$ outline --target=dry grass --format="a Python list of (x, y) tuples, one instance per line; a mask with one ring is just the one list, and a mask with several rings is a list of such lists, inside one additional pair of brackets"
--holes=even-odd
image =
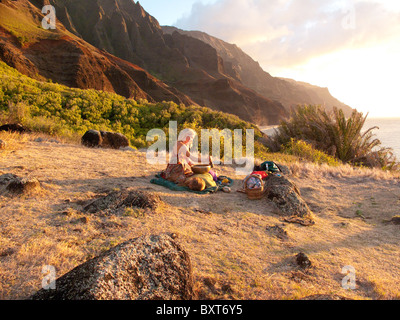
[[(164, 168), (159, 165), (147, 165), (144, 152), (90, 149), (74, 144), (35, 142), (35, 136), (23, 135), (8, 135), (2, 133), (0, 138), (8, 142), (8, 148), (0, 158), (0, 174), (13, 173), (23, 177), (37, 177), (44, 187), (41, 193), (20, 198), (0, 197), (0, 299), (19, 299), (27, 297), (41, 287), (43, 265), (55, 265), (58, 277), (86, 260), (126, 240), (150, 233), (174, 232), (191, 257), (199, 298), (252, 299), (297, 299), (314, 294), (337, 294), (357, 299), (400, 299), (400, 284), (399, 227), (385, 222), (398, 213), (400, 199), (399, 178), (378, 170), (356, 169), (346, 166), (335, 168), (302, 163), (286, 163), (294, 173), (292, 178), (316, 216), (316, 225), (312, 227), (289, 224), (284, 225), (290, 239), (284, 242), (267, 230), (267, 226), (282, 224), (281, 218), (269, 200), (250, 201), (241, 193), (221, 193), (205, 196), (176, 192), (148, 183), (155, 174)], [(143, 215), (130, 214), (104, 217), (82, 213), (82, 206), (85, 201), (114, 190), (128, 187), (148, 188), (160, 196), (164, 203), (154, 213)], [(350, 264), (356, 269), (357, 289), (348, 291), (341, 288), (342, 268)], [(311, 269), (302, 272), (294, 263), (294, 256), (301, 251), (305, 252), (314, 264)], [(240, 187), (242, 177), (235, 176), (233, 168), (219, 166), (219, 173), (235, 178), (234, 192)]]

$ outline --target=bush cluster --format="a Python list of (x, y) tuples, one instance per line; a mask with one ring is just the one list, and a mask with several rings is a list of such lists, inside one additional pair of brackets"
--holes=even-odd
[(350, 117), (346, 117), (342, 110), (335, 107), (331, 113), (319, 106), (308, 106), (300, 106), (292, 111), (290, 118), (281, 122), (280, 126), (275, 131), (275, 135), (269, 140), (267, 144), (270, 149), (274, 151), (280, 151), (285, 149), (288, 145), (292, 148), (302, 146), (304, 147), (304, 141), (315, 149), (321, 151), (345, 163), (349, 163), (353, 165), (372, 167), (377, 167), (385, 169), (398, 169), (398, 164), (397, 160), (393, 154), (393, 149), (381, 147), (381, 141), (374, 136), (373, 131), (376, 127), (365, 130), (364, 126), (367, 117), (361, 113), (354, 110)]
[(203, 107), (179, 105), (173, 102), (150, 103), (145, 100), (134, 101), (112, 93), (88, 89), (84, 90), (71, 88), (55, 83), (37, 81), (21, 74), (14, 69), (0, 61), (0, 109), (2, 122), (11, 121), (19, 122), (34, 131), (39, 131), (54, 135), (71, 136), (82, 136), (87, 130), (91, 129), (118, 132), (124, 134), (130, 141), (131, 145), (137, 148), (147, 147), (151, 142), (146, 142), (146, 136), (149, 130), (158, 128), (164, 130), (168, 138), (168, 127), (169, 121), (177, 121), (179, 130), (186, 128), (195, 129), (199, 134), (201, 129), (242, 129), (244, 133), (247, 128), (251, 128), (255, 130), (256, 139), (262, 136), (261, 132), (253, 125), (241, 120), (236, 116), (215, 111)]

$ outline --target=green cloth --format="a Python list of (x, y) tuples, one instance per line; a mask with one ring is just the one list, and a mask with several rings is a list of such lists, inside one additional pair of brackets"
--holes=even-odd
[(175, 183), (162, 178), (158, 175), (153, 179), (150, 182), (153, 184), (159, 185), (167, 188), (174, 191), (186, 191), (198, 194), (207, 194), (214, 193), (218, 191), (218, 186), (208, 188), (202, 191), (194, 191), (187, 187), (177, 185)]
[[(178, 185), (161, 177), (159, 173), (155, 178), (150, 181), (150, 183), (162, 186), (174, 191), (185, 191), (194, 193), (199, 194), (206, 194), (215, 193), (219, 190), (222, 190), (223, 186), (219, 184), (215, 184), (215, 186), (209, 187), (202, 191), (194, 191), (187, 187), (181, 186)], [(230, 183), (228, 185), (230, 188), (233, 184), (233, 180), (227, 177), (222, 177), (228, 179)]]

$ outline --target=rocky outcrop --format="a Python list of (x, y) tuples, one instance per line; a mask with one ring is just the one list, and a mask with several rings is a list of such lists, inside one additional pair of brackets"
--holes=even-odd
[(129, 140), (123, 135), (119, 133), (107, 132), (105, 131), (89, 130), (81, 137), (81, 143), (85, 146), (94, 148), (95, 147), (118, 149), (129, 147)]
[(304, 200), (301, 196), (300, 192), (296, 185), (283, 175), (270, 175), (266, 181), (265, 186), (267, 198), (273, 201), (280, 210), (284, 216), (289, 217), (294, 217), (302, 219), (307, 219), (313, 221), (312, 217), (312, 213), (310, 209)]
[(194, 298), (192, 268), (190, 259), (186, 251), (168, 234), (144, 236), (123, 243), (95, 258), (88, 261), (55, 280), (55, 289), (41, 289), (29, 298), (33, 300), (190, 300)]
[(155, 211), (161, 202), (159, 196), (150, 192), (142, 190), (136, 190), (127, 189), (119, 191), (114, 191), (106, 195), (96, 199), (92, 200), (84, 206), (84, 211), (88, 213), (92, 213), (108, 215), (113, 214), (124, 214), (126, 208), (132, 208), (147, 209), (151, 211)]

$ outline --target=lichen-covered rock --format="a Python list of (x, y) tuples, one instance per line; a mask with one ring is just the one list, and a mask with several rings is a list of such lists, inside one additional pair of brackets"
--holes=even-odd
[(39, 181), (35, 178), (22, 178), (17, 176), (13, 174), (5, 174), (0, 176), (0, 189), (2, 193), (4, 192), (8, 193), (12, 195), (21, 195), (39, 191), (41, 189), (41, 185)]
[(292, 174), (292, 172), (290, 168), (288, 166), (280, 164), (277, 164), (279, 169), (280, 169), (283, 174), (288, 176)]
[(308, 206), (304, 200), (301, 196), (300, 192), (296, 185), (287, 178), (283, 176), (274, 175), (270, 175), (266, 181), (265, 185), (267, 197), (274, 202), (284, 215), (289, 216), (295, 216), (303, 218), (306, 217), (311, 217), (312, 213)]
[(194, 298), (192, 269), (189, 256), (175, 240), (168, 234), (144, 236), (128, 241), (117, 246), (99, 256), (84, 263), (56, 280), (54, 290), (42, 289), (29, 298), (35, 300), (190, 300)]
[(142, 190), (130, 189), (125, 189), (120, 191), (113, 191), (107, 195), (93, 200), (89, 203), (84, 206), (84, 211), (90, 213), (102, 213), (107, 215), (112, 214), (116, 214), (123, 213), (124, 209), (128, 207), (134, 207), (142, 209), (156, 210), (161, 201), (159, 196), (153, 193), (146, 191)]

